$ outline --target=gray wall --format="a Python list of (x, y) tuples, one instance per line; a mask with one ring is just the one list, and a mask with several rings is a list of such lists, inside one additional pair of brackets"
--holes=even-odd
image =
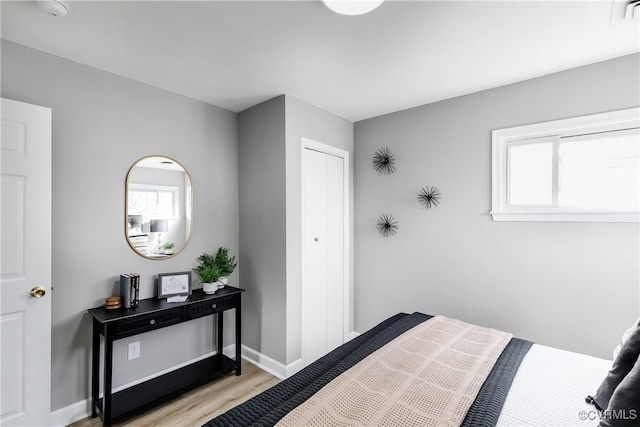
[[(141, 298), (154, 297), (154, 279), (158, 273), (190, 270), (201, 252), (213, 253), (219, 246), (228, 246), (232, 253), (238, 254), (238, 174), (237, 119), (234, 113), (2, 40), (2, 97), (53, 108), (53, 202), (52, 385), (52, 411), (89, 397), (90, 343), (90, 321), (85, 310), (103, 303), (105, 297), (117, 293), (114, 283), (122, 272), (137, 272), (142, 275)], [(173, 259), (160, 261), (147, 260), (134, 253), (124, 238), (124, 182), (129, 167), (140, 158), (152, 154), (168, 155), (181, 162), (192, 175), (194, 192), (194, 220), (193, 235), (187, 248)], [(202, 355), (214, 349), (211, 317), (118, 341), (114, 350), (114, 387)], [(135, 340), (141, 340), (141, 358), (131, 361), (126, 361), (126, 345)], [(231, 318), (225, 325), (232, 333), (234, 326)], [(238, 284), (237, 274), (230, 279), (232, 284)]]
[[(353, 123), (293, 97), (286, 95), (286, 170), (287, 218), (286, 227), (287, 231), (286, 248), (287, 270), (287, 352), (286, 363), (290, 364), (301, 357), (302, 295), (302, 198), (302, 177), (301, 173), (302, 161), (302, 136), (349, 152), (351, 177), (349, 186), (350, 192), (351, 231), (349, 252), (352, 266), (353, 265), (353, 176)], [(353, 287), (353, 267), (351, 268), (349, 287)]]
[(285, 246), (286, 229), (285, 218), (285, 96), (280, 96), (241, 112), (238, 117), (239, 156), (240, 226), (240, 249), (239, 270), (243, 281), (241, 286), (248, 291), (243, 295), (243, 343), (249, 347), (280, 362), (285, 360), (286, 337), (284, 333), (286, 325), (286, 313), (284, 303), (286, 295)]
[(239, 113), (239, 158), (241, 275), (243, 279), (243, 287), (247, 289), (243, 302), (243, 342), (249, 347), (285, 365), (291, 364), (301, 357), (301, 242), (302, 238), (301, 217), (301, 138), (306, 137), (353, 153), (353, 127), (352, 123), (288, 95), (283, 95)]
[[(639, 227), (637, 223), (595, 223), (493, 222), (489, 214), (491, 203), (491, 130), (634, 107), (639, 105), (639, 55), (633, 55), (359, 122), (355, 126), (355, 196), (356, 330), (363, 331), (398, 311), (441, 314), (509, 331), (542, 344), (609, 358), (622, 333), (638, 316), (640, 272)], [(381, 146), (389, 146), (397, 159), (397, 172), (390, 176), (378, 175), (371, 166), (372, 155)], [(442, 192), (442, 205), (427, 211), (417, 205), (416, 197), (421, 186), (436, 185)], [(393, 214), (399, 223), (399, 232), (391, 238), (383, 238), (375, 230), (376, 219), (384, 213)]]

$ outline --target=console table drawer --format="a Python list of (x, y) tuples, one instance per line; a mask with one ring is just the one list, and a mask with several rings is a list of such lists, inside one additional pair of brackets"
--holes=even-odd
[(124, 320), (114, 325), (114, 338), (117, 339), (165, 327), (174, 324), (180, 323), (182, 320), (182, 310), (172, 310), (135, 317), (135, 318), (128, 320)]
[(235, 307), (234, 302), (232, 297), (227, 298), (222, 298), (211, 301), (195, 304), (190, 305), (186, 309), (186, 319), (194, 319), (200, 317), (206, 316), (223, 311), (230, 308)]

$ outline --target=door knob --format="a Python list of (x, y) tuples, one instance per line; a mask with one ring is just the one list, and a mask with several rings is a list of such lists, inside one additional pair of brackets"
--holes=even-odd
[(319, 238), (317, 236), (314, 240), (317, 242), (318, 240), (319, 242)]
[(43, 297), (46, 293), (46, 291), (44, 287), (40, 286), (36, 286), (30, 290), (30, 295), (35, 298), (39, 298)]

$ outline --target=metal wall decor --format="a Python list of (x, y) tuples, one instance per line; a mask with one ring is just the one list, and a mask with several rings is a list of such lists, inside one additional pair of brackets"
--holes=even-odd
[(394, 221), (394, 216), (385, 214), (379, 218), (377, 222), (377, 226), (378, 232), (384, 236), (384, 237), (388, 237), (394, 235), (397, 231), (399, 227), (397, 221)]
[(441, 194), (438, 188), (432, 186), (422, 187), (419, 192), (417, 197), (419, 204), (427, 209), (437, 206), (439, 203), (441, 198)]
[(389, 175), (395, 172), (395, 161), (394, 157), (389, 148), (385, 146), (381, 148), (376, 151), (373, 157), (373, 164), (374, 168), (378, 173), (385, 174)]

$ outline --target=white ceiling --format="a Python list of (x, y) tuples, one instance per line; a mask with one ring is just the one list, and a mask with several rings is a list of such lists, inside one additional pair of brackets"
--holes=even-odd
[(319, 1), (237, 1), (123, 1), (73, 1), (67, 18), (55, 18), (39, 10), (34, 1), (2, 2), (2, 38), (228, 109), (237, 112), (278, 95), (289, 94), (347, 119), (354, 121), (519, 81), (640, 51), (640, 19), (610, 23), (612, 0), (588, 1), (388, 1), (370, 14), (355, 17), (341, 16), (330, 11)]

